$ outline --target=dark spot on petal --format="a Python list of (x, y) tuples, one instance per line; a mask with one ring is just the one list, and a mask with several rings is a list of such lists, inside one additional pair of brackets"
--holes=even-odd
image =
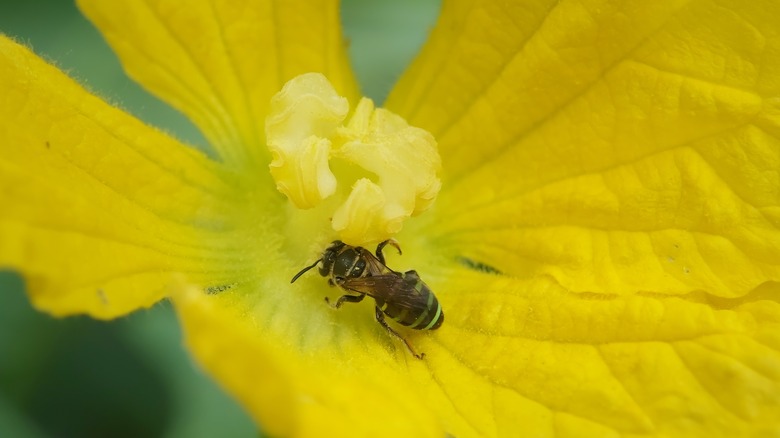
[(204, 290), (207, 294), (212, 295), (213, 295), (233, 289), (237, 284), (233, 283), (234, 284), (219, 285), (206, 287)]
[(503, 275), (501, 271), (490, 265), (477, 261), (464, 257), (458, 257), (457, 260), (460, 264), (470, 269), (490, 274)]

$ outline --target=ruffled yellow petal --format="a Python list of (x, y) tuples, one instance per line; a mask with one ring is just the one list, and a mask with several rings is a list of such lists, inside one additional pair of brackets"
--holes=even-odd
[[(411, 126), (402, 118), (382, 108), (376, 108), (370, 99), (362, 98), (345, 124), (349, 108), (348, 100), (340, 96), (325, 77), (318, 73), (306, 73), (290, 80), (272, 99), (271, 109), (266, 120), (267, 144), (274, 158), (269, 167), (277, 187), (298, 209), (314, 208), (336, 192), (339, 178), (343, 197), (345, 181), (356, 181), (343, 203), (333, 210), (323, 210), (324, 216), (331, 217), (332, 226), (343, 242), (357, 246), (389, 239), (400, 231), (405, 220), (430, 208), (441, 186), (438, 176), (441, 166), (435, 140), (426, 130)], [(336, 177), (329, 166), (332, 157), (353, 165)]]
[[(417, 390), (378, 342), (358, 343), (331, 338), (334, 334), (355, 340), (354, 331), (347, 326), (336, 330), (318, 325), (327, 315), (336, 313), (318, 299), (319, 309), (294, 295), (272, 298), (264, 297), (263, 301), (275, 301), (275, 311), (259, 310), (250, 318), (245, 317), (249, 301), (227, 294), (214, 297), (206, 297), (197, 290), (192, 289), (172, 295), (186, 334), (188, 347), (197, 360), (233, 394), (256, 419), (266, 433), (272, 436), (318, 437), (327, 436), (368, 436), (387, 437), (410, 436), (444, 436), (441, 424), (417, 394)], [(414, 368), (424, 369), (424, 365), (415, 359)], [(289, 315), (298, 315), (298, 321), (288, 319)]]
[(173, 272), (188, 273), (194, 282), (208, 277), (207, 272), (223, 269), (211, 246), (222, 246), (215, 231), (226, 230), (232, 192), (226, 175), (204, 156), (97, 99), (53, 67), (43, 62), (27, 49), (0, 36), (0, 158), (0, 238), (0, 266), (17, 269), (24, 275), (31, 298), (36, 307), (57, 315), (84, 313), (107, 319), (156, 302), (165, 293), (164, 286)]
[(770, 1), (686, 2), (583, 2), (534, 1), (509, 6), (487, 1), (471, 5), (447, 4), (431, 43), (395, 91), (387, 106), (435, 134), (444, 158), (444, 187), (436, 211), (440, 218), (417, 232), (435, 237), (437, 248), (448, 248), (469, 259), (521, 277), (548, 275), (572, 291), (628, 294), (643, 290), (676, 295), (702, 291), (720, 297), (741, 297), (767, 282), (780, 281), (780, 103), (780, 39), (778, 35), (780, 4)]
[(237, 0), (219, 2), (155, 1), (113, 2), (81, 0), (78, 6), (101, 31), (120, 58), (129, 75), (151, 91), (187, 115), (203, 132), (223, 160), (234, 165), (253, 164), (262, 168), (269, 161), (262, 129), (271, 96), (289, 79), (305, 72), (316, 71), (325, 74), (341, 94), (356, 100), (357, 89), (347, 58), (340, 27), (338, 2), (333, 0), (259, 1), (248, 2)]
[(272, 154), (273, 159), (269, 166), (271, 174), (277, 184), (277, 189), (290, 199), (296, 207), (306, 209), (314, 207), (335, 192), (337, 182), (328, 164), (332, 147), (331, 137), (347, 116), (349, 109), (349, 103), (347, 99), (339, 95), (324, 75), (316, 73), (309, 73), (292, 78), (271, 100), (269, 115), (264, 123), (268, 147)]
[(356, 182), (346, 202), (335, 211), (333, 218), (333, 226), (345, 242), (356, 245), (388, 239), (400, 231), (405, 220), (430, 209), (441, 187), (439, 176), (441, 164), (435, 139), (427, 131), (410, 125), (401, 117), (383, 108), (375, 108), (371, 100), (363, 99), (357, 107), (348, 125), (338, 133), (344, 143), (335, 152), (337, 156), (368, 171), (377, 178), (376, 184), (365, 177)]

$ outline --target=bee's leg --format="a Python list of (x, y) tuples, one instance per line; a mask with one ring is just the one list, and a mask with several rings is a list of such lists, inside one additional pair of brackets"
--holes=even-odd
[[(356, 303), (361, 301), (365, 298), (365, 294), (356, 295), (358, 296), (345, 294), (347, 295), (341, 295), (334, 305), (330, 305), (335, 309), (340, 308), (343, 303), (346, 302)], [(330, 304), (330, 301), (328, 297), (325, 298), (326, 303)]]
[(379, 307), (375, 307), (375, 315), (377, 322), (389, 332), (393, 336), (403, 341), (406, 346), (413, 356), (418, 359), (422, 359), (425, 357), (425, 353), (417, 354), (411, 345), (407, 340), (394, 330), (385, 322), (383, 313)]
[(336, 277), (328, 278), (328, 282), (329, 286), (333, 287), (339, 285), (337, 286), (341, 286), (345, 280), (343, 277), (335, 276)]
[(392, 245), (398, 250), (399, 254), (402, 254), (401, 248), (397, 241), (393, 239), (389, 239), (382, 242), (377, 246), (376, 251), (376, 255), (380, 262), (384, 265), (385, 261), (384, 256), (382, 252), (383, 248), (388, 244)]

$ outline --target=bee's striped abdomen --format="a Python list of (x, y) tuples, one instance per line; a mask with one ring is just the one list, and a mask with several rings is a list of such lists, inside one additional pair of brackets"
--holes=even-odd
[[(405, 273), (400, 274), (405, 281), (413, 284), (414, 289), (420, 294), (413, 297), (416, 302), (416, 306), (402, 305), (396, 300), (389, 302), (381, 302), (377, 299), (377, 305), (383, 313), (400, 324), (418, 330), (433, 330), (438, 328), (442, 324), (444, 317), (440, 303), (432, 292), (427, 286), (419, 277), (415, 271), (409, 271)], [(409, 309), (414, 307), (414, 311)]]

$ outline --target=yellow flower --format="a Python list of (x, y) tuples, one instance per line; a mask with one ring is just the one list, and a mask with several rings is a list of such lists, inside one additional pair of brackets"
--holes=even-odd
[(394, 88), (385, 107), (435, 136), (442, 162), (441, 192), (430, 210), (406, 222), (395, 238), (403, 245), (403, 256), (388, 253), (388, 264), (398, 270), (416, 269), (443, 304), (448, 319), (436, 332), (401, 331), (427, 357), (419, 361), (374, 321), (371, 299), (333, 311), (321, 299), (340, 295), (313, 273), (290, 285), (291, 275), (315, 260), (336, 233), (326, 215), (336, 204), (301, 211), (277, 192), (264, 130), (272, 98), (288, 80), (306, 72), (322, 73), (354, 107), (360, 97), (346, 58), (335, 1), (245, 2), (112, 2), (84, 0), (80, 7), (105, 35), (132, 77), (190, 117), (219, 154), (214, 161), (98, 100), (24, 48), (5, 38), (0, 42), (0, 264), (20, 270), (36, 307), (57, 315), (81, 313), (109, 319), (172, 296), (194, 358), (246, 407), (265, 431), (274, 436), (698, 436), (766, 436), (780, 433), (780, 37), (780, 4), (774, 1), (599, 1), (447, 2), (423, 52)]

